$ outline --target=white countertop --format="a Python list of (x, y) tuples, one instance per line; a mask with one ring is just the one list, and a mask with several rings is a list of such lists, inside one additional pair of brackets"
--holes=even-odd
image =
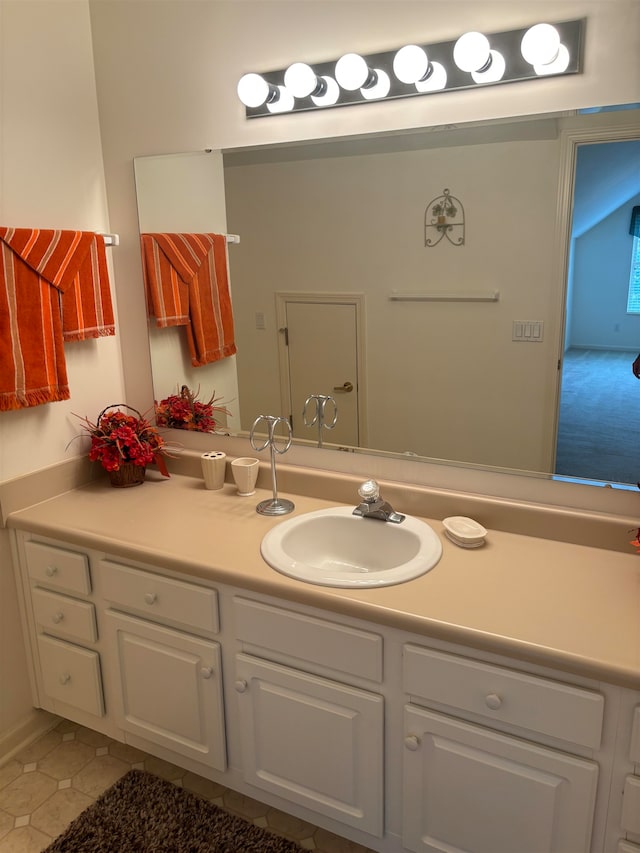
[[(137, 488), (115, 489), (104, 478), (9, 515), (8, 526), (118, 556), (336, 612), (640, 690), (640, 556), (597, 548), (489, 529), (486, 546), (471, 550), (460, 549), (445, 537), (441, 519), (425, 518), (442, 538), (444, 554), (435, 568), (415, 581), (377, 589), (359, 590), (325, 588), (291, 579), (271, 569), (260, 556), (260, 543), (267, 530), (289, 517), (269, 518), (256, 514), (256, 503), (272, 494), (260, 488), (253, 497), (241, 498), (230, 483), (218, 491), (207, 491), (201, 478), (173, 475), (168, 480), (154, 479)], [(336, 505), (335, 501), (281, 493), (295, 502), (295, 514)]]

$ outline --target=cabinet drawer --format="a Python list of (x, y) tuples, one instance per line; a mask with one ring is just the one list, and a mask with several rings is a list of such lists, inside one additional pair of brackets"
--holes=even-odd
[(135, 612), (153, 620), (171, 623), (190, 630), (218, 633), (219, 627), (217, 594), (215, 590), (175, 580), (108, 561), (104, 559), (101, 563), (101, 577), (103, 596), (117, 607)]
[(267, 650), (292, 658), (379, 683), (382, 681), (382, 656), (383, 644), (381, 636), (309, 616), (241, 598), (234, 598), (236, 637), (262, 651)]
[(29, 577), (47, 586), (62, 590), (88, 595), (91, 591), (89, 567), (87, 556), (81, 553), (33, 541), (26, 541), (25, 546)]
[(616, 853), (640, 853), (640, 846), (628, 841), (620, 840), (616, 849)]
[(93, 604), (38, 588), (33, 590), (32, 597), (35, 618), (37, 623), (47, 632), (91, 643), (97, 641), (97, 634), (94, 608)]
[(576, 744), (596, 749), (600, 746), (603, 716), (604, 700), (600, 694), (565, 684), (448, 654), (408, 645), (404, 648), (403, 665), (404, 690), (412, 696), (435, 702)]
[(46, 694), (50, 698), (101, 717), (104, 711), (99, 658), (97, 653), (50, 637), (39, 635), (38, 640), (43, 687)]
[(621, 822), (622, 826), (625, 831), (640, 835), (640, 777), (634, 776), (627, 776), (625, 782), (624, 789), (622, 818)]
[(631, 761), (640, 764), (640, 706), (635, 708), (633, 716), (630, 752), (630, 757)]

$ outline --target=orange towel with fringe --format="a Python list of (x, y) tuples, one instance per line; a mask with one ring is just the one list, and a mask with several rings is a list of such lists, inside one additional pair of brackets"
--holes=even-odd
[(225, 236), (216, 234), (188, 234), (156, 233), (141, 235), (143, 269), (149, 316), (154, 317), (158, 327), (182, 325), (186, 327), (187, 338), (193, 366), (200, 366), (223, 359), (236, 353)]
[(17, 409), (70, 398), (63, 346), (63, 341), (78, 341), (115, 333), (104, 238), (92, 232), (87, 232), (1, 227), (0, 232), (0, 410)]

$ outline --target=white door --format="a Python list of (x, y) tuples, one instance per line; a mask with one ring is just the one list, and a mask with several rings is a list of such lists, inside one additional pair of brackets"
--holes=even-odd
[(112, 658), (117, 668), (117, 681), (119, 689), (115, 691), (117, 721), (122, 729), (201, 763), (219, 770), (226, 770), (226, 758), (220, 648), (218, 644), (138, 619), (107, 611), (107, 626)]
[(379, 837), (383, 834), (383, 700), (381, 696), (239, 653), (236, 659), (236, 684), (243, 747), (242, 764), (245, 781), (331, 818)]
[[(291, 417), (294, 437), (327, 444), (358, 446), (363, 442), (361, 355), (362, 341), (359, 298), (337, 299), (329, 296), (293, 295), (280, 294), (278, 304), (279, 316), (282, 378), (281, 383), (284, 408)], [(331, 396), (335, 401), (337, 413), (336, 427), (319, 432), (318, 425), (305, 426), (303, 412), (305, 401), (312, 395)], [(325, 422), (330, 424), (335, 414), (330, 401), (325, 407)], [(306, 419), (309, 424), (313, 419), (316, 408), (311, 408)]]
[(417, 853), (589, 853), (598, 771), (596, 763), (409, 705), (405, 707), (404, 791), (403, 843), (406, 848)]

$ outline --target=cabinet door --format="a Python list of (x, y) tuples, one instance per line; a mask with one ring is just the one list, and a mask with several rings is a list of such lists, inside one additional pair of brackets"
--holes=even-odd
[(115, 690), (116, 716), (121, 729), (219, 770), (226, 770), (226, 759), (220, 649), (218, 644), (137, 619), (107, 611), (107, 625), (110, 657), (116, 669), (119, 690)]
[(589, 852), (598, 774), (598, 764), (412, 706), (406, 705), (405, 712), (404, 789), (403, 844), (408, 850), (433, 853), (581, 853)]
[[(45, 694), (52, 699), (97, 716), (103, 716), (104, 710), (99, 655), (94, 651), (85, 649), (62, 640), (40, 635), (37, 639), (40, 660), (42, 684)], [(49, 710), (64, 712), (58, 706)]]
[(239, 653), (237, 657), (236, 685), (243, 746), (242, 764), (245, 781), (320, 813), (377, 836), (383, 833), (383, 701), (381, 696)]

